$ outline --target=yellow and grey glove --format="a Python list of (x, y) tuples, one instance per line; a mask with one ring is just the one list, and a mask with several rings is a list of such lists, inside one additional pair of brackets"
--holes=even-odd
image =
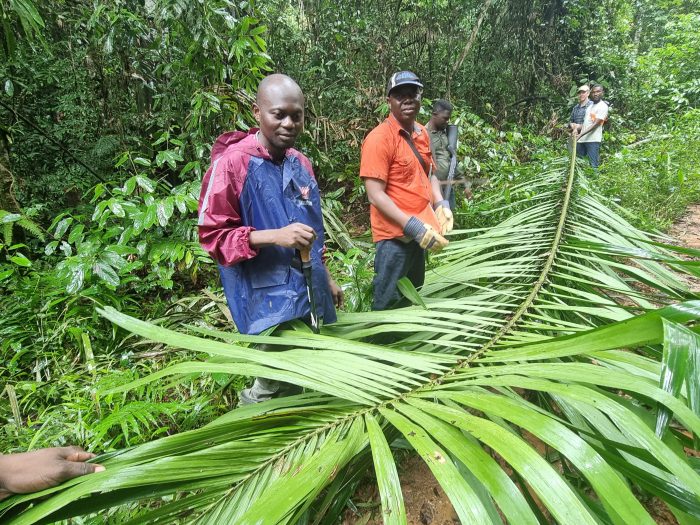
[(454, 226), (454, 218), (448, 200), (443, 200), (438, 202), (434, 206), (434, 210), (441, 229), (440, 233), (443, 235), (452, 231)]
[(419, 244), (421, 248), (428, 250), (432, 252), (437, 252), (443, 249), (449, 242), (429, 225), (422, 222), (415, 216), (411, 216), (409, 220), (404, 227), (404, 234), (413, 238)]

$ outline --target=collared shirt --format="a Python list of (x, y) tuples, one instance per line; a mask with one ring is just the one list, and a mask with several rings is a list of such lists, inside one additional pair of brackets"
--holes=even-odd
[[(402, 211), (419, 219), (439, 231), (439, 225), (432, 208), (432, 189), (429, 179), (405, 138), (401, 135), (402, 129), (397, 120), (391, 115), (367, 135), (362, 146), (360, 169), (360, 177), (377, 179), (386, 183), (385, 192)], [(403, 237), (404, 233), (401, 227), (384, 216), (374, 205), (370, 205), (370, 219), (374, 243), (382, 240)], [(428, 133), (421, 124), (415, 123), (412, 139), (416, 147), (428, 166), (433, 166)]]
[(587, 100), (586, 104), (582, 105), (578, 103), (573, 107), (570, 118), (570, 123), (580, 124), (584, 123), (585, 116), (587, 108), (593, 104), (592, 100)]
[[(608, 115), (608, 105), (605, 101), (601, 100), (597, 103), (593, 103), (586, 108), (586, 112), (582, 130), (584, 132), (592, 127), (599, 120), (603, 122), (607, 121)], [(603, 134), (603, 126), (602, 124), (594, 130), (584, 136), (579, 138), (578, 142), (584, 143), (591, 142), (602, 142)]]
[(437, 167), (435, 174), (440, 181), (447, 180), (451, 160), (451, 156), (448, 150), (448, 140), (446, 130), (438, 130), (433, 128), (429, 122), (425, 127), (429, 134), (431, 149), (433, 160)]

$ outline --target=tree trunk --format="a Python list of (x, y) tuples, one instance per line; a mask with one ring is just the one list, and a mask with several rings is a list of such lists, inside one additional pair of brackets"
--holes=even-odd
[(0, 128), (0, 208), (9, 212), (16, 213), (20, 213), (21, 209), (14, 195), (15, 179), (10, 167), (9, 146), (9, 142), (6, 133)]
[(482, 4), (482, 6), (472, 30), (471, 34), (461, 54), (452, 69), (451, 73), (448, 78), (447, 85), (448, 97), (451, 90), (452, 79), (457, 72), (459, 70), (476, 40), (480, 27), (490, 7), (494, 4), (495, 0), (488, 0)]

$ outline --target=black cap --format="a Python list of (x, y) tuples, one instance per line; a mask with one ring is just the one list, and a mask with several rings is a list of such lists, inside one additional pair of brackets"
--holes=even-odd
[(414, 85), (420, 88), (423, 88), (423, 85), (420, 81), (419, 77), (414, 73), (410, 71), (400, 71), (395, 73), (391, 76), (387, 85), (386, 93), (388, 97), (391, 90), (402, 85)]

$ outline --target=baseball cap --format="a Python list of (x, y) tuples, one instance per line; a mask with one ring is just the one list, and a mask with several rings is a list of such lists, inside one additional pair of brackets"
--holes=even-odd
[(420, 88), (423, 88), (423, 85), (420, 81), (419, 77), (414, 73), (410, 71), (400, 71), (395, 73), (391, 76), (387, 85), (386, 93), (388, 97), (391, 90), (399, 86), (404, 85), (414, 85)]
[(590, 89), (588, 85), (584, 84), (585, 85), (581, 85), (578, 89), (577, 92), (585, 91), (586, 92), (590, 91)]

